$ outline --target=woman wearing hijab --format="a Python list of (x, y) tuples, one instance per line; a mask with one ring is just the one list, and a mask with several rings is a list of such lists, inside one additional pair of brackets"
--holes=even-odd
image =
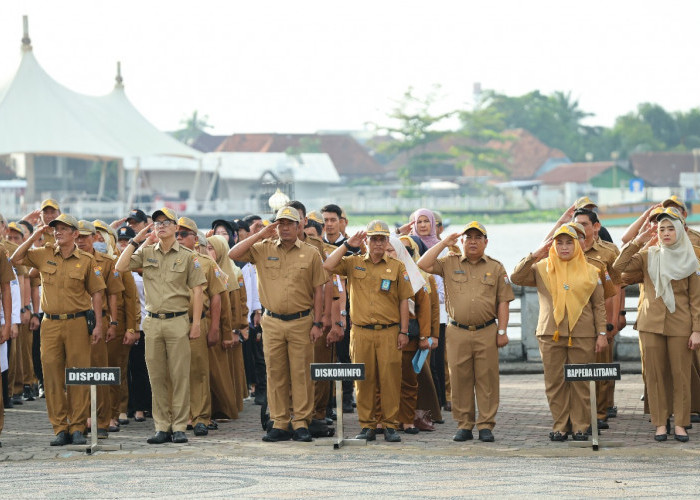
[(437, 235), (436, 222), (433, 212), (425, 208), (417, 209), (411, 216), (412, 224), (410, 235), (415, 236), (429, 249), (439, 242)]
[(645, 378), (652, 424), (656, 427), (655, 441), (667, 440), (667, 422), (673, 413), (675, 428), (674, 438), (682, 443), (689, 440), (685, 427), (690, 424), (690, 373), (692, 361), (692, 351), (700, 347), (700, 274), (697, 257), (686, 233), (681, 213), (673, 208), (668, 208), (657, 216), (655, 225), (647, 221), (636, 238), (625, 246), (614, 264), (615, 269), (624, 273), (626, 283), (644, 283), (644, 295), (639, 305), (637, 324), (645, 367)]
[(588, 384), (584, 382), (565, 382), (563, 375), (563, 364), (582, 364), (595, 362), (595, 352), (600, 352), (607, 346), (604, 292), (597, 268), (587, 262), (579, 243), (576, 230), (565, 224), (539, 249), (521, 261), (516, 267), (510, 279), (516, 285), (537, 287), (539, 300), (539, 318), (536, 332), (543, 364), (546, 394), (553, 419), (553, 429), (549, 436), (551, 441), (565, 441), (571, 432), (574, 440), (585, 441), (590, 420), (590, 404)]
[(207, 237), (207, 250), (212, 258), (216, 261), (225, 277), (228, 293), (222, 294), (221, 318), (221, 343), (209, 348), (210, 374), (210, 385), (212, 396), (212, 418), (238, 418), (238, 400), (236, 388), (232, 374), (231, 360), (228, 353), (234, 342), (233, 324), (237, 321), (232, 318), (231, 291), (238, 286), (232, 263), (228, 256), (228, 245), (224, 237), (217, 235)]

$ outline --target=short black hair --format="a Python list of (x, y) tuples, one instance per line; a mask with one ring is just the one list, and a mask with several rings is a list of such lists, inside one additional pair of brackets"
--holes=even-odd
[(253, 223), (258, 220), (262, 220), (262, 217), (258, 215), (252, 214), (246, 216), (241, 219), (249, 225), (249, 226)]
[(239, 230), (242, 229), (248, 232), (250, 232), (250, 225), (245, 220), (241, 219), (236, 219), (235, 221), (237, 225)]
[(308, 219), (307, 222), (306, 228), (312, 227), (316, 230), (318, 237), (321, 237), (323, 233), (323, 226), (314, 220)]
[(334, 204), (328, 204), (321, 208), (321, 213), (328, 212), (329, 212), (337, 214), (338, 218), (342, 218), (342, 210), (338, 205)]
[(25, 220), (22, 219), (18, 221), (18, 223), (24, 225), (27, 229), (30, 235), (31, 234), (32, 234), (34, 230), (34, 228), (32, 224)]
[(301, 214), (303, 211), (303, 216), (301, 217), (306, 217), (306, 212), (307, 214), (306, 208), (302, 202), (295, 200), (293, 200), (289, 202), (288, 201), (287, 206), (294, 208)]
[(574, 218), (579, 215), (583, 215), (587, 216), (592, 224), (599, 223), (599, 221), (598, 217), (596, 213), (589, 209), (584, 208), (580, 208), (574, 211)]

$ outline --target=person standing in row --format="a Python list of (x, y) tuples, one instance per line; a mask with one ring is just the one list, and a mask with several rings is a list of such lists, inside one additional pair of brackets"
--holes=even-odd
[[(79, 233), (79, 223), (73, 216), (62, 214), (52, 220), (49, 226), (39, 225), (32, 235), (17, 250), (11, 258), (14, 265), (24, 265), (38, 269), (41, 276), (41, 307), (43, 311), (41, 352), (48, 416), (56, 436), (50, 446), (61, 446), (71, 443), (79, 445), (87, 443), (84, 434), (88, 416), (90, 400), (87, 386), (65, 386), (65, 367), (89, 368), (91, 364), (91, 346), (102, 340), (102, 315), (97, 313), (93, 332), (89, 332), (86, 317), (89, 310), (102, 311), (102, 292), (106, 287), (103, 278), (95, 272), (96, 263), (94, 257), (78, 249), (75, 243)], [(55, 245), (32, 249), (33, 243), (50, 228), (54, 229)]]
[[(152, 216), (153, 222), (140, 231), (121, 255), (117, 263), (117, 270), (121, 273), (142, 268), (143, 272), (147, 317), (144, 323), (146, 338), (146, 359), (152, 392), (155, 435), (146, 441), (150, 444), (162, 444), (167, 442), (182, 443), (188, 442), (185, 433), (190, 412), (189, 374), (190, 370), (190, 341), (200, 336), (204, 277), (197, 255), (177, 242), (175, 236), (177, 229), (177, 215), (169, 208), (165, 207), (154, 212)], [(193, 293), (193, 321), (189, 324), (188, 313), (191, 289)], [(147, 233), (152, 227), (156, 229), (151, 234)]]
[[(357, 405), (361, 431), (357, 439), (376, 440), (376, 429), (378, 424), (383, 426), (385, 441), (400, 442), (401, 438), (397, 433), (401, 386), (402, 350), (408, 343), (409, 306), (408, 301), (414, 294), (405, 265), (400, 261), (387, 255), (390, 233), (388, 225), (382, 221), (376, 220), (369, 223), (366, 231), (359, 232), (348, 239), (325, 260), (324, 267), (330, 273), (347, 276), (350, 299), (350, 315), (353, 319), (350, 341), (351, 356), (354, 363), (365, 363), (365, 380), (357, 382)], [(369, 237), (369, 251), (364, 255), (345, 256), (347, 251), (358, 252), (366, 237)], [(377, 408), (376, 395), (379, 391), (381, 408)], [(382, 421), (378, 422), (377, 414), (382, 414)]]
[[(323, 286), (327, 280), (319, 252), (313, 247), (300, 241), (297, 236), (300, 219), (298, 211), (291, 207), (283, 207), (278, 211), (274, 222), (255, 235), (248, 238), (232, 248), (229, 254), (230, 259), (250, 262), (257, 265), (260, 300), (265, 310), (262, 325), (265, 337), (264, 350), (267, 369), (267, 396), (273, 428), (262, 439), (271, 442), (293, 439), (297, 441), (312, 441), (308, 430), (313, 410), (313, 383), (310, 377), (310, 364), (313, 357), (313, 343), (322, 336)], [(290, 414), (290, 386), (293, 411), (293, 420)], [(291, 419), (293, 434), (288, 431)]]

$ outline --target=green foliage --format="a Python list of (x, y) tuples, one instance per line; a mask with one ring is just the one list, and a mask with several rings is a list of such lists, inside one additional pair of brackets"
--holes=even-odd
[(172, 135), (178, 140), (186, 144), (191, 145), (207, 129), (213, 127), (208, 122), (208, 116), (206, 115), (200, 118), (198, 111), (194, 110), (191, 116), (183, 118), (180, 122), (185, 127), (175, 132)]

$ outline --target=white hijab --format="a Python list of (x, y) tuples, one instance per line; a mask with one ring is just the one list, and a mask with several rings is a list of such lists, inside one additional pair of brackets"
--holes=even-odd
[(670, 313), (675, 313), (675, 298), (670, 281), (684, 279), (698, 271), (698, 261), (691, 243), (687, 235), (683, 224), (680, 220), (668, 218), (675, 228), (677, 238), (674, 244), (666, 246), (659, 242), (659, 246), (650, 247), (648, 251), (648, 273), (656, 291), (656, 298), (662, 298)]
[(404, 264), (410, 280), (414, 294), (418, 292), (425, 284), (425, 280), (421, 274), (419, 269), (398, 237), (394, 235), (390, 235), (390, 243), (396, 252), (398, 259)]

